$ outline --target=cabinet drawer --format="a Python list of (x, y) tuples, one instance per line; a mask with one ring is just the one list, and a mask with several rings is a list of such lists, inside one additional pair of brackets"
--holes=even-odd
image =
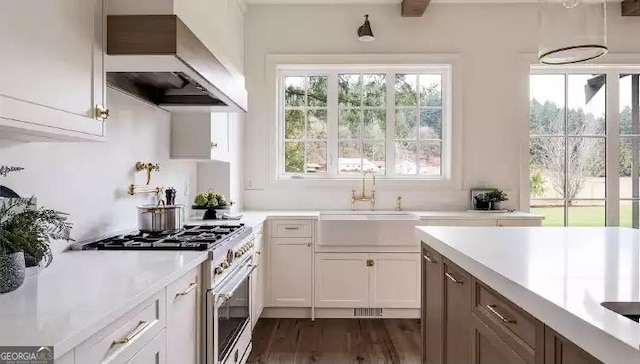
[(438, 219), (436, 220), (426, 220), (425, 222), (427, 226), (459, 226), (466, 227), (487, 226), (491, 227), (496, 226), (496, 219), (472, 219), (468, 220), (458, 219)]
[(270, 231), (271, 237), (295, 237), (312, 238), (312, 221), (308, 220), (273, 220), (270, 222), (271, 226)]
[(476, 294), (474, 312), (484, 321), (496, 329), (499, 334), (510, 336), (515, 340), (525, 344), (533, 350), (536, 348), (536, 340), (537, 326), (541, 325), (537, 320), (513, 304), (489, 289), (477, 281), (475, 285)]
[(132, 310), (100, 332), (90, 338), (75, 349), (76, 357), (76, 363), (125, 363), (144, 347), (159, 333), (165, 328), (165, 289)]
[(537, 227), (541, 226), (541, 220), (537, 219), (502, 219), (497, 221), (497, 225), (500, 227)]

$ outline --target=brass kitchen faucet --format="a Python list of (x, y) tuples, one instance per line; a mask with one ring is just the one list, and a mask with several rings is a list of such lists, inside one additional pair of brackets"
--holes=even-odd
[[(355, 211), (355, 206), (356, 202), (362, 201), (366, 202), (370, 202), (372, 212), (375, 208), (375, 201), (376, 193), (375, 189), (376, 185), (376, 180), (375, 173), (371, 171), (364, 171), (362, 179), (362, 191), (360, 195), (356, 197), (356, 191), (354, 190), (350, 191), (352, 192), (351, 205), (352, 211)], [(371, 173), (373, 183), (371, 193), (370, 197), (366, 195), (365, 186), (366, 188), (366, 176)]]

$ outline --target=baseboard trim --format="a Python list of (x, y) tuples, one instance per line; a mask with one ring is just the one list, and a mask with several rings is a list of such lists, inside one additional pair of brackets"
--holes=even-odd
[[(266, 318), (311, 318), (311, 308), (292, 308), (270, 307), (265, 307), (262, 313), (261, 317)], [(353, 308), (315, 308), (315, 318), (355, 318)], [(383, 315), (379, 318), (400, 319), (416, 319), (420, 318), (420, 309), (393, 309), (387, 308), (383, 310)]]

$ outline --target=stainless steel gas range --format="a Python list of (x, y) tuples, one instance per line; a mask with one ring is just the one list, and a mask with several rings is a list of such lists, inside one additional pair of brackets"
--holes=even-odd
[(204, 313), (205, 321), (201, 328), (204, 340), (203, 355), (207, 364), (245, 363), (251, 350), (251, 274), (255, 268), (254, 259), (254, 245), (255, 237), (252, 233), (251, 229), (241, 224), (235, 225), (187, 225), (180, 231), (163, 234), (149, 234), (136, 232), (108, 237), (89, 242), (74, 244), (71, 249), (84, 250), (195, 250), (208, 251), (208, 258), (202, 267), (205, 297), (201, 298), (205, 308)]

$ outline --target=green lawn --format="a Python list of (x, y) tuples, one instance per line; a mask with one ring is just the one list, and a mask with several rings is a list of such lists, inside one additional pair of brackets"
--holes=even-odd
[[(569, 226), (605, 226), (605, 210), (604, 206), (578, 206), (569, 208)], [(541, 215), (545, 217), (543, 221), (543, 226), (564, 226), (564, 213), (562, 207), (539, 207), (535, 208), (531, 208), (531, 213)], [(620, 226), (628, 227), (632, 227), (632, 208), (630, 204), (625, 204), (620, 206)]]

